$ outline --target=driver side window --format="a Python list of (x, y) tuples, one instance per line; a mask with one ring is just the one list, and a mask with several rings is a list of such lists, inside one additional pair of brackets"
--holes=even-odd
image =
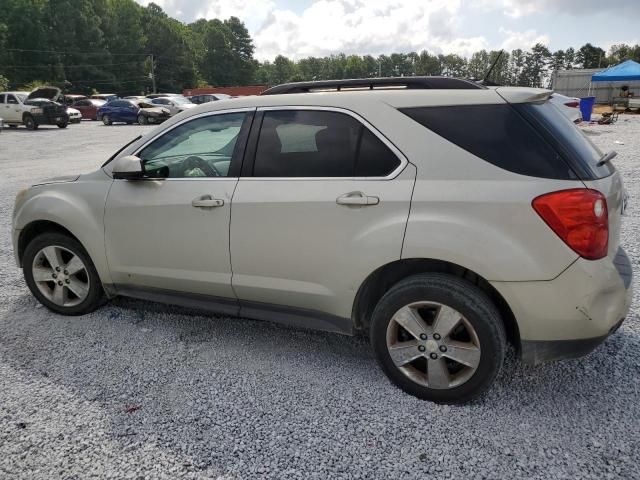
[(142, 150), (139, 154), (143, 164), (145, 173), (148, 177), (166, 178), (228, 177), (230, 164), (246, 113), (240, 112), (207, 116), (190, 121), (168, 131)]

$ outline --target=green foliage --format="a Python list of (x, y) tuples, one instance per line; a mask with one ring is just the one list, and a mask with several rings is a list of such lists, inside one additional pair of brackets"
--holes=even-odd
[(154, 2), (144, 8), (133, 0), (4, 0), (0, 20), (0, 74), (12, 79), (9, 86), (26, 88), (34, 79), (64, 87), (68, 91), (90, 94), (94, 91), (124, 94), (138, 94), (152, 91), (151, 73), (155, 72), (157, 91), (176, 92), (198, 85), (240, 85), (253, 83), (257, 63), (253, 58), (254, 48), (251, 37), (242, 22), (234, 16), (226, 20), (199, 21), (188, 25), (170, 17)]
[(5, 90), (7, 90), (9, 85), (9, 80), (5, 77), (1, 75), (0, 76), (0, 91)]

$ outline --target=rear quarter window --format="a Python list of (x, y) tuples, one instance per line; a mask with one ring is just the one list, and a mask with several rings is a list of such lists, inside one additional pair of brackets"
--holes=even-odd
[(584, 180), (593, 180), (610, 176), (615, 170), (613, 163), (597, 166), (603, 154), (591, 141), (586, 135), (575, 126), (571, 120), (561, 113), (557, 107), (549, 102), (538, 104), (522, 104), (514, 105), (514, 109), (534, 125), (537, 129), (547, 140), (566, 160), (579, 177)]
[(518, 174), (542, 178), (569, 180), (577, 179), (576, 174), (566, 161), (534, 126), (509, 104), (492, 104), (490, 105), (466, 105), (404, 108), (399, 110), (430, 130), (461, 148), (496, 166)]

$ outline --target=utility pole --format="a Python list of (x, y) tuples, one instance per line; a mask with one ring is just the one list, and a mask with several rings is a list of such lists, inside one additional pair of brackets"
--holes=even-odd
[(151, 93), (156, 93), (156, 81), (155, 74), (154, 55), (150, 53), (151, 70), (150, 77), (152, 81), (152, 88), (153, 92)]

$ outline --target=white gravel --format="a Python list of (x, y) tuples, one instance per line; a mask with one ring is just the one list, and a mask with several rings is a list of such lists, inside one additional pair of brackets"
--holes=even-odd
[[(640, 455), (640, 324), (637, 279), (635, 304), (623, 328), (587, 358), (533, 367), (522, 366), (511, 354), (493, 389), (481, 401), (462, 407), (439, 406), (417, 400), (394, 388), (380, 371), (365, 340), (278, 327), (267, 323), (210, 317), (201, 313), (121, 298), (88, 316), (75, 319), (56, 315), (39, 306), (28, 291), (13, 260), (10, 242), (11, 212), (16, 191), (37, 179), (94, 169), (113, 151), (147, 127), (129, 126), (104, 127), (94, 122), (65, 129), (45, 128), (35, 132), (5, 130), (0, 136), (0, 425), (0, 479), (175, 478), (300, 478), (577, 479), (638, 478)], [(615, 162), (625, 176), (630, 202), (622, 240), (636, 269), (640, 273), (640, 116), (626, 116), (613, 126), (585, 126), (597, 145), (620, 152)]]

